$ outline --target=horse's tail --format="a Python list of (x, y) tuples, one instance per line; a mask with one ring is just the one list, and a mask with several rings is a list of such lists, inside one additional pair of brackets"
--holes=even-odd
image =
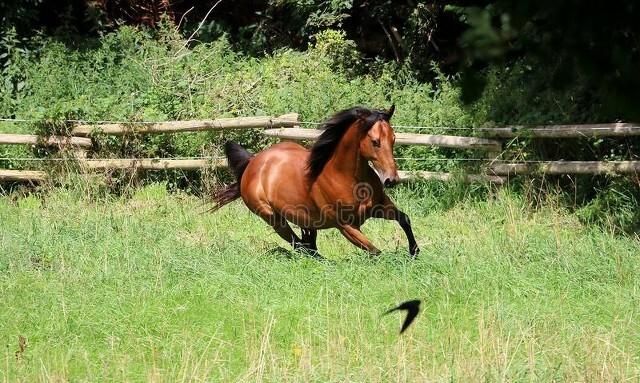
[(225, 142), (225, 153), (228, 161), (228, 165), (234, 174), (237, 181), (214, 194), (213, 199), (215, 205), (210, 211), (215, 211), (229, 203), (240, 197), (240, 183), (242, 176), (252, 157), (251, 153), (238, 144), (230, 141)]

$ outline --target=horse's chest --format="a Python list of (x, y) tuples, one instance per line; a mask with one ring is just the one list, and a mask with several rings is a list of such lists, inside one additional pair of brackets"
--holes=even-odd
[(342, 203), (338, 202), (335, 206), (334, 217), (338, 226), (347, 225), (360, 226), (370, 216), (370, 212), (373, 206), (373, 200), (369, 198), (361, 201), (350, 201), (346, 203)]
[[(365, 220), (371, 216), (371, 212), (375, 204), (375, 196), (371, 187), (367, 185), (363, 186), (359, 184), (350, 190), (344, 191), (325, 189), (314, 198), (319, 208), (320, 220), (324, 222), (324, 227), (331, 227), (347, 225), (360, 226)], [(330, 190), (334, 193), (328, 193), (324, 190)]]
[(356, 209), (358, 214), (361, 215), (366, 215), (370, 212), (373, 207), (373, 201), (371, 198), (367, 198), (367, 199), (360, 201), (357, 202)]

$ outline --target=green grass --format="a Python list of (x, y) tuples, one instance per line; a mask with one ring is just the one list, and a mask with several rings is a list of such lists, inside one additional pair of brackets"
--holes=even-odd
[[(0, 381), (163, 381), (235, 381), (239, 382), (326, 381), (388, 382), (395, 381), (620, 381), (640, 375), (639, 301), (640, 297), (638, 239), (619, 237), (581, 225), (575, 217), (551, 206), (534, 211), (505, 190), (484, 201), (463, 200), (446, 208), (436, 202), (407, 191), (396, 191), (396, 201), (411, 217), (422, 252), (417, 261), (406, 259), (406, 238), (393, 222), (371, 221), (363, 229), (384, 252), (374, 260), (353, 247), (335, 231), (320, 232), (319, 248), (333, 262), (318, 262), (278, 248), (285, 245), (266, 225), (237, 202), (214, 214), (207, 214), (201, 201), (189, 195), (166, 193), (162, 184), (141, 189), (130, 198), (89, 199), (76, 191), (52, 191), (41, 197), (0, 198), (0, 308)], [(402, 300), (422, 298), (424, 310), (404, 336), (398, 336), (401, 315), (380, 317), (381, 313)], [(28, 339), (25, 351), (17, 353), (19, 335)]]

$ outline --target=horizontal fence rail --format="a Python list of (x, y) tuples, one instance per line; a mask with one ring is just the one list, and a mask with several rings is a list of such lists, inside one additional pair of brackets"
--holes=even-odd
[[(141, 170), (170, 170), (174, 169), (185, 170), (197, 170), (214, 167), (227, 167), (227, 162), (223, 159), (193, 159), (189, 160), (181, 159), (82, 159), (77, 161), (84, 171), (118, 169)], [(456, 179), (466, 183), (489, 182), (496, 184), (504, 184), (507, 178), (493, 175), (480, 175), (456, 174), (441, 172), (415, 171), (398, 171), (401, 182), (408, 182), (419, 179), (430, 180), (450, 181)], [(47, 173), (43, 171), (0, 170), (0, 181), (19, 181), (42, 182), (47, 179)]]
[(515, 163), (493, 164), (489, 166), (489, 173), (497, 175), (513, 175), (537, 173), (552, 174), (636, 174), (640, 173), (640, 161), (613, 161), (609, 162), (595, 161), (542, 161), (537, 163)]
[(610, 123), (608, 124), (589, 124), (567, 125), (516, 126), (511, 126), (492, 128), (478, 128), (474, 129), (484, 137), (497, 138), (531, 137), (536, 138), (569, 138), (592, 137), (615, 137), (636, 136), (640, 136), (640, 125), (628, 123)]
[(398, 171), (401, 181), (407, 181), (416, 179), (433, 180), (446, 181), (459, 180), (468, 183), (477, 183), (488, 182), (499, 185), (504, 184), (508, 178), (495, 175), (475, 174), (457, 174), (440, 172), (420, 171)]
[(291, 113), (276, 117), (271, 117), (267, 116), (259, 117), (251, 117), (223, 118), (211, 120), (175, 121), (163, 122), (144, 124), (132, 122), (131, 124), (116, 123), (112, 124), (83, 124), (75, 126), (72, 130), (72, 135), (87, 136), (94, 132), (99, 132), (103, 134), (112, 135), (142, 134), (157, 133), (172, 133), (223, 130), (241, 129), (284, 127), (293, 126), (298, 123), (298, 113)]
[(31, 145), (54, 146), (62, 147), (71, 146), (85, 148), (91, 148), (93, 144), (91, 138), (77, 137), (53, 136), (42, 136), (27, 134), (0, 134), (0, 144), (13, 145)]
[[(482, 138), (457, 136), (435, 135), (404, 133), (396, 133), (396, 144), (401, 145), (421, 145), (465, 149), (471, 149), (484, 150), (494, 152), (500, 151), (502, 146), (501, 142)], [(265, 135), (282, 139), (301, 140), (316, 140), (323, 131), (315, 129), (295, 128), (282, 128), (278, 129), (269, 129), (262, 131)]]
[[(211, 167), (227, 167), (227, 161), (223, 159), (194, 159), (190, 160), (178, 159), (88, 159), (79, 161), (83, 168), (89, 170), (121, 169), (162, 170), (174, 169), (189, 170), (196, 170)], [(418, 171), (413, 172), (409, 171), (398, 171), (400, 177), (403, 182), (419, 179), (450, 181), (458, 176), (450, 173)], [(506, 182), (504, 177), (488, 175), (461, 175), (457, 178), (465, 182), (489, 182), (500, 184)]]
[(86, 169), (131, 169), (154, 170), (167, 170), (171, 169), (194, 170), (211, 167), (216, 167), (227, 166), (227, 162), (222, 159), (86, 159), (79, 160), (80, 166)]
[(0, 181), (9, 182), (13, 182), (17, 181), (24, 182), (44, 182), (47, 178), (47, 173), (43, 171), (21, 170), (12, 170), (0, 169)]

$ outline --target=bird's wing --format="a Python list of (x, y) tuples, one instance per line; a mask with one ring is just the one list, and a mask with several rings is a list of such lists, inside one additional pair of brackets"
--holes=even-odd
[(419, 307), (412, 307), (407, 310), (407, 315), (404, 322), (403, 323), (400, 333), (401, 334), (409, 327), (419, 313)]
[(400, 310), (400, 307), (396, 307), (394, 308), (393, 308), (389, 310), (382, 314), (382, 316), (389, 314), (395, 311)]

